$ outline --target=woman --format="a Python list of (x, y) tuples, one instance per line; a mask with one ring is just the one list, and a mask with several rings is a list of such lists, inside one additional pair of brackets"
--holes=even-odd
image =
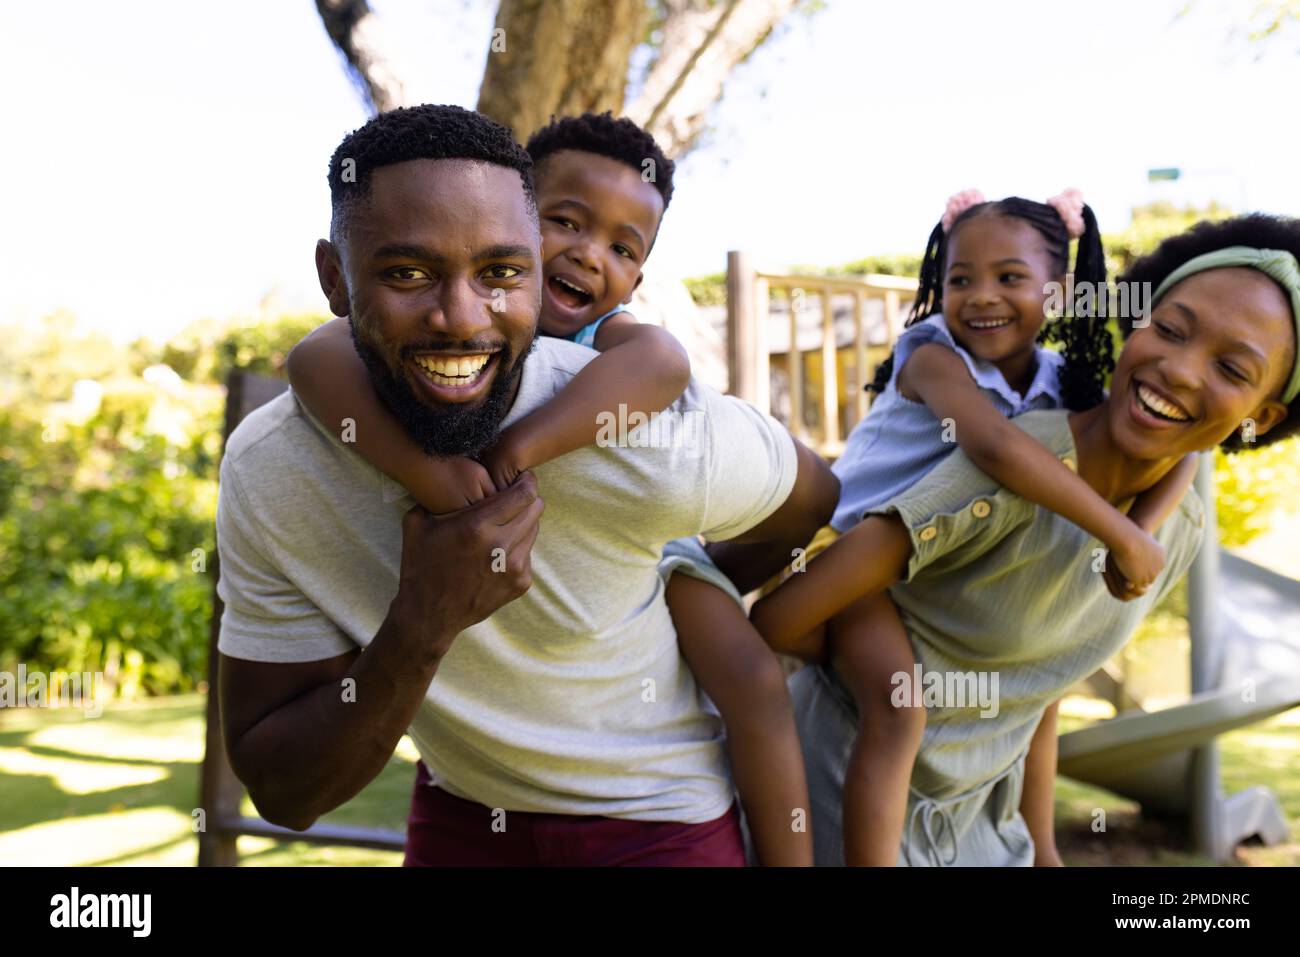
[[(1138, 624), (1187, 570), (1201, 541), (1204, 523), (1200, 502), (1190, 490), (1157, 535), (1167, 554), (1166, 568), (1146, 595), (1124, 604), (1111, 597), (1102, 578), (1098, 544), (1073, 524), (1000, 488), (957, 451), (909, 490), (868, 513), (856, 540), (837, 540), (816, 561), (862, 568), (866, 592), (888, 587), (902, 615), (919, 668), (899, 680), (900, 704), (926, 703), (929, 718), (912, 776), (900, 864), (1023, 865), (1035, 863), (1035, 846), (1025, 813), (1035, 820), (1040, 843), (1050, 844), (1050, 773), (1025, 788), (1025, 754), (1044, 714), (1069, 686), (1090, 674), (1126, 642)], [(1124, 281), (1152, 284), (1154, 311), (1143, 328), (1128, 328), (1109, 394), (1100, 405), (1082, 412), (1038, 411), (1015, 420), (1115, 506), (1125, 508), (1191, 452), (1271, 441), (1297, 431), (1300, 221), (1255, 215), (1197, 227), (1168, 241), (1130, 270)], [(803, 669), (790, 681), (809, 777), (817, 864), (843, 863), (842, 788), (857, 724), (853, 700), (830, 666)], [(1052, 863), (1055, 849), (1044, 846), (1037, 862)], [(793, 580), (777, 590), (807, 588), (812, 583)]]

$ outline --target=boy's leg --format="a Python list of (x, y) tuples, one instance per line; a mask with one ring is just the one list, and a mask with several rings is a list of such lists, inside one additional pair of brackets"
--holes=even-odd
[(813, 856), (807, 783), (790, 697), (778, 659), (766, 646), (733, 597), (710, 584), (680, 572), (670, 576), (665, 593), (682, 653), (699, 684), (718, 708), (726, 727), (732, 771), (760, 862), (765, 865), (812, 865)]
[(891, 677), (899, 671), (911, 676), (914, 657), (898, 612), (887, 593), (864, 597), (831, 620), (828, 629), (833, 667), (853, 694), (859, 708), (859, 733), (851, 754), (845, 778), (843, 815), (846, 865), (891, 866), (897, 863), (905, 822), (911, 773), (925, 724), (925, 708), (893, 706)]

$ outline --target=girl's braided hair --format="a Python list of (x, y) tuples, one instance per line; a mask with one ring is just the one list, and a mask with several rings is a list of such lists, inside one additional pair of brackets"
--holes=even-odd
[[(1044, 239), (1055, 270), (1063, 275), (1068, 269), (1069, 234), (1060, 215), (1052, 206), (1016, 196), (997, 201), (976, 204), (958, 215), (946, 233), (941, 222), (931, 232), (921, 267), (917, 296), (904, 326), (912, 325), (942, 311), (942, 294), (948, 239), (962, 223), (979, 216), (998, 215), (1019, 218), (1034, 227)], [(1062, 318), (1045, 323), (1037, 341), (1059, 343), (1064, 362), (1060, 375), (1063, 403), (1074, 412), (1094, 406), (1103, 400), (1105, 382), (1114, 368), (1114, 345), (1104, 316)], [(1106, 268), (1099, 229), (1092, 209), (1085, 205), (1082, 210), (1084, 230), (1078, 241), (1074, 272), (1076, 287), (1092, 282), (1094, 293), (1106, 281)], [(893, 374), (894, 354), (879, 366), (868, 391), (883, 392)]]

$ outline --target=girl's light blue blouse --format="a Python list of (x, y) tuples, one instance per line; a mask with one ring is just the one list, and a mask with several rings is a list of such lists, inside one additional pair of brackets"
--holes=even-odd
[(944, 441), (944, 426), (924, 403), (909, 400), (897, 390), (897, 376), (907, 360), (920, 345), (936, 341), (954, 350), (964, 361), (979, 389), (1004, 416), (1011, 417), (1026, 411), (1061, 407), (1059, 370), (1064, 361), (1060, 354), (1038, 347), (1036, 374), (1023, 397), (1010, 387), (995, 365), (973, 357), (953, 339), (941, 313), (905, 329), (895, 345), (893, 374), (886, 388), (873, 402), (869, 414), (850, 433), (844, 452), (831, 469), (841, 481), (841, 498), (830, 525), (842, 534), (860, 522), (864, 512), (879, 506), (910, 488), (957, 447), (951, 439)]
[(571, 335), (563, 338), (581, 345), (594, 349), (594, 342), (597, 331), (603, 322), (610, 317), (621, 312), (629, 312), (625, 305), (619, 303), (616, 307)]

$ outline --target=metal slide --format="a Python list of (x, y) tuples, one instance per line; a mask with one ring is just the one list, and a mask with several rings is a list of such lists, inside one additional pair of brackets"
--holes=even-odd
[(1225, 798), (1219, 779), (1216, 736), (1300, 705), (1300, 583), (1219, 549), (1213, 505), (1212, 456), (1204, 455), (1196, 484), (1206, 508), (1206, 541), (1189, 574), (1189, 622), (1191, 633), (1192, 694), (1186, 703), (1154, 712), (1129, 712), (1060, 737), (1058, 772), (1139, 802), (1145, 813), (1188, 818), (1197, 851), (1221, 861), (1229, 859), (1238, 842), (1255, 834), (1270, 845), (1287, 839), (1287, 823), (1275, 796), (1267, 788), (1254, 787)]

